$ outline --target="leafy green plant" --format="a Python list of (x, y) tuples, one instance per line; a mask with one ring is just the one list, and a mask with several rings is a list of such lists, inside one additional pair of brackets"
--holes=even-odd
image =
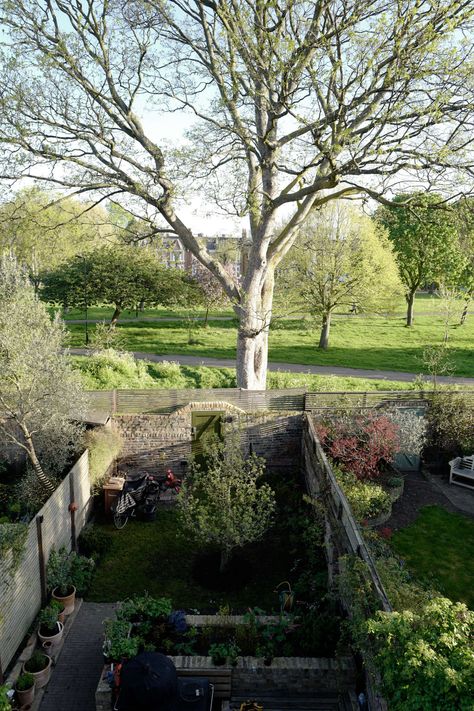
[(363, 521), (368, 519), (375, 518), (390, 511), (391, 505), (390, 495), (379, 485), (371, 482), (367, 482), (357, 479), (355, 475), (342, 469), (343, 468), (334, 466), (333, 470), (338, 481), (341, 485), (353, 511), (354, 515), (358, 521)]
[(35, 683), (34, 676), (30, 673), (27, 672), (20, 675), (15, 683), (15, 687), (17, 691), (26, 691), (33, 687)]
[(45, 669), (48, 665), (51, 659), (46, 655), (38, 650), (36, 650), (25, 664), (25, 671), (32, 673), (36, 673), (41, 671)]
[(117, 619), (131, 621), (156, 620), (160, 618), (168, 618), (172, 611), (172, 604), (170, 598), (154, 598), (146, 594), (142, 596), (136, 596), (121, 602), (117, 612)]
[(135, 656), (138, 652), (142, 643), (142, 639), (138, 636), (130, 637), (132, 627), (129, 621), (122, 619), (108, 619), (104, 621), (105, 638), (103, 646), (103, 654), (113, 661), (119, 661), (123, 658), (129, 658)]
[(397, 488), (403, 485), (403, 478), (394, 476), (395, 477), (390, 477), (387, 481), (387, 485), (391, 488)]
[(57, 623), (58, 621), (58, 616), (61, 610), (61, 606), (56, 601), (52, 601), (51, 603), (41, 610), (38, 616), (38, 619), (42, 633), (51, 634), (57, 633), (58, 629)]
[[(26, 539), (28, 531), (28, 524), (20, 523), (12, 523), (6, 522), (0, 524), (0, 561), (5, 564), (4, 570), (11, 579), (19, 567), (23, 558)], [(2, 582), (7, 583), (5, 575), (1, 575)]]
[(87, 589), (90, 583), (94, 566), (94, 561), (88, 558), (79, 555), (73, 551), (69, 553), (63, 546), (59, 551), (51, 550), (47, 566), (47, 579), (48, 587), (52, 590), (57, 588), (59, 596), (66, 596), (73, 586), (76, 587), (78, 594), (84, 593)]
[(240, 649), (234, 640), (228, 642), (214, 643), (210, 645), (209, 652), (209, 656), (211, 656), (212, 660), (215, 665), (221, 665), (229, 663), (233, 666), (236, 664)]
[(456, 709), (460, 711), (471, 711), (473, 707), (472, 692), (474, 681), (474, 613), (461, 603), (455, 603), (445, 598), (438, 597), (428, 602), (418, 613), (408, 610), (390, 613), (378, 612), (375, 617), (367, 622), (367, 631), (375, 646), (375, 660), (382, 677), (382, 689), (391, 709), (395, 711), (421, 711), (425, 709)]
[(12, 707), (9, 699), (8, 692), (8, 688), (4, 685), (0, 685), (0, 711), (11, 711)]
[(98, 560), (101, 557), (109, 550), (112, 542), (108, 533), (102, 528), (93, 524), (87, 524), (82, 531), (78, 539), (79, 549), (82, 555)]
[(84, 443), (89, 452), (89, 473), (91, 482), (91, 486), (93, 493), (97, 493), (103, 484), (108, 469), (112, 463), (121, 453), (123, 446), (123, 442), (121, 434), (109, 428), (102, 427), (92, 429), (87, 432), (84, 439)]

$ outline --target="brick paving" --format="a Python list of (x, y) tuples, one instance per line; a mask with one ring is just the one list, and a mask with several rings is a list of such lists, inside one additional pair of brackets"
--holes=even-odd
[(116, 604), (108, 603), (93, 603), (83, 602), (66, 640), (40, 705), (40, 711), (95, 711), (95, 691), (98, 684), (103, 662), (102, 653), (103, 627), (102, 623), (105, 618), (113, 616)]

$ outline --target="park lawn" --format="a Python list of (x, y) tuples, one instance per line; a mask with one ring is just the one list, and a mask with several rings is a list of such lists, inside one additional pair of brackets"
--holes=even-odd
[(470, 608), (474, 609), (473, 563), (474, 559), (474, 521), (460, 514), (451, 513), (438, 506), (428, 506), (422, 509), (416, 521), (406, 528), (395, 532), (392, 539), (393, 548), (406, 562), (409, 569), (418, 577), (433, 583), (440, 593), (454, 600), (465, 602)]
[[(144, 318), (183, 318), (190, 313), (189, 310), (183, 309), (178, 307), (174, 308), (157, 307), (155, 308), (147, 308), (142, 311), (124, 309), (120, 315), (120, 319), (135, 319), (139, 321)], [(102, 306), (89, 306), (87, 316), (89, 320), (101, 320), (110, 321), (114, 311), (114, 305), (106, 305)], [(66, 314), (60, 312), (61, 317), (66, 321), (73, 320), (85, 320), (85, 314), (84, 310), (70, 308)], [(220, 316), (232, 317), (235, 315), (230, 307), (222, 309), (213, 309), (209, 310), (209, 316)], [(197, 306), (192, 308), (192, 315), (204, 318), (206, 312), (206, 308)], [(55, 313), (58, 309), (54, 307), (49, 307), (50, 313)]]
[[(424, 371), (422, 360), (423, 349), (427, 346), (441, 343), (444, 330), (442, 319), (431, 316), (418, 316), (413, 328), (406, 328), (402, 318), (386, 318), (379, 316), (355, 317), (341, 317), (334, 319), (328, 351), (317, 349), (319, 330), (313, 328), (304, 320), (292, 320), (276, 321), (270, 332), (269, 360), (274, 362), (402, 371), (418, 374)], [(196, 324), (192, 331), (192, 344), (188, 344), (189, 326), (186, 322), (172, 322), (150, 323), (143, 322), (117, 324), (127, 350), (163, 354), (181, 354), (228, 359), (235, 359), (236, 333), (235, 320), (224, 321), (211, 321), (208, 329)], [(474, 377), (474, 319), (470, 318), (463, 327), (450, 327), (449, 343), (454, 375)], [(70, 324), (71, 346), (79, 347), (84, 345), (84, 326)]]
[(159, 508), (156, 521), (151, 523), (130, 521), (123, 530), (116, 530), (112, 524), (97, 524), (110, 537), (111, 547), (97, 565), (86, 600), (98, 602), (114, 602), (136, 594), (142, 594), (146, 591), (153, 596), (170, 598), (175, 608), (188, 610), (197, 610), (202, 613), (214, 612), (221, 606), (228, 605), (235, 612), (244, 612), (250, 607), (258, 606), (268, 611), (278, 608), (278, 595), (273, 591), (282, 580), (286, 580), (291, 569), (292, 555), (285, 537), (280, 531), (272, 529), (261, 542), (246, 546), (242, 554), (251, 571), (250, 579), (243, 587), (232, 592), (219, 592), (204, 588), (193, 579), (192, 571), (196, 558), (202, 551), (189, 537), (180, 532), (177, 517), (177, 510)]

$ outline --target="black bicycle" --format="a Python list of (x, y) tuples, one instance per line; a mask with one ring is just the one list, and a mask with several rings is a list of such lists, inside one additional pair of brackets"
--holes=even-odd
[(132, 476), (127, 475), (124, 487), (115, 505), (112, 510), (114, 519), (114, 524), (117, 529), (122, 529), (127, 523), (130, 517), (134, 517), (139, 513), (150, 516), (156, 511), (156, 507), (162, 493), (168, 490), (178, 493), (181, 484), (181, 480), (175, 477), (170, 469), (166, 474), (161, 476), (150, 475), (146, 473)]

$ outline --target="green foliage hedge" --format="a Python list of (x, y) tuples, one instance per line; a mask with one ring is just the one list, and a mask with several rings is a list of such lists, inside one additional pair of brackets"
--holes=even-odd
[(117, 432), (105, 427), (101, 427), (88, 431), (85, 436), (85, 445), (89, 451), (89, 471), (92, 490), (95, 494), (102, 485), (107, 471), (112, 462), (119, 456), (122, 450), (123, 443), (120, 434)]
[(370, 482), (365, 482), (360, 480), (353, 474), (333, 465), (333, 471), (347, 498), (356, 519), (360, 522), (376, 518), (381, 515), (389, 512), (391, 508), (391, 501), (390, 496), (380, 485)]

